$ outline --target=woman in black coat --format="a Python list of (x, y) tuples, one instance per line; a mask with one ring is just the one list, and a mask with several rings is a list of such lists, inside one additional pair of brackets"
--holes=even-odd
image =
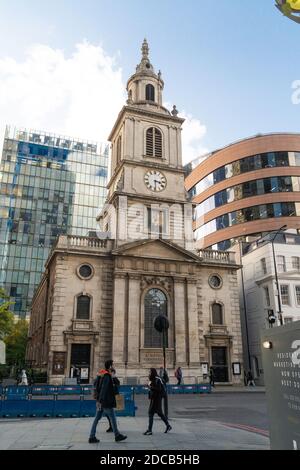
[(164, 386), (161, 379), (158, 375), (156, 369), (152, 368), (151, 367), (149, 375), (149, 395), (150, 403), (148, 413), (149, 417), (149, 421), (148, 428), (144, 435), (152, 435), (152, 431), (154, 416), (155, 412), (159, 416), (166, 425), (165, 434), (172, 429), (167, 419), (162, 411), (162, 399), (165, 393)]

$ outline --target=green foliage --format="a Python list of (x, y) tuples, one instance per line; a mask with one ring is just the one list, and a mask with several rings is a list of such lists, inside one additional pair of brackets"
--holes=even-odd
[(28, 336), (28, 322), (24, 319), (20, 319), (14, 324), (10, 334), (5, 337), (6, 349), (6, 358), (7, 364), (20, 366), (21, 367), (25, 364), (25, 360), (26, 348)]
[(3, 288), (0, 288), (0, 339), (4, 341), (5, 337), (11, 333), (14, 325), (14, 316), (12, 312), (10, 312), (9, 308), (11, 304), (13, 304), (14, 303), (9, 301), (9, 298)]

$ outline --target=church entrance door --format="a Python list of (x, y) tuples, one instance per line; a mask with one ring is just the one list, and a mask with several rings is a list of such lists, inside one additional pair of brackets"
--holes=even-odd
[(212, 347), (212, 365), (214, 372), (214, 378), (215, 382), (228, 382), (228, 375), (227, 352), (227, 348), (225, 347)]

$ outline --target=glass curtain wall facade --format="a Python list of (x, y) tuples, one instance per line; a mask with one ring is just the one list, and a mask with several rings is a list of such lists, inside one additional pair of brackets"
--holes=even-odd
[(14, 303), (11, 308), (15, 315), (24, 317), (29, 312), (31, 300), (41, 277), (48, 254), (57, 236), (61, 234), (80, 235), (85, 236), (91, 231), (96, 231), (96, 218), (105, 201), (109, 150), (108, 144), (88, 142), (47, 133), (7, 127), (6, 129), (0, 171), (0, 192), (1, 196), (0, 217), (0, 282)]
[[(228, 249), (235, 244), (237, 239), (242, 239), (249, 242), (262, 235), (266, 228), (265, 222), (268, 218), (267, 230), (277, 229), (278, 224), (287, 225), (290, 230), (300, 231), (300, 134), (275, 133), (256, 136), (241, 140), (209, 154), (203, 158), (195, 161), (186, 166), (186, 188), (196, 206), (194, 213), (194, 230), (196, 245), (201, 248), (210, 248), (222, 250)], [(280, 218), (284, 219), (281, 224)]]

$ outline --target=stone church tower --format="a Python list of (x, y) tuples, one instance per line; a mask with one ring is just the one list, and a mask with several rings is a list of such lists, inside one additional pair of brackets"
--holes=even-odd
[(108, 203), (113, 206), (100, 217), (103, 230), (114, 235), (117, 247), (129, 241), (161, 238), (170, 240), (187, 249), (193, 249), (192, 216), (192, 206), (188, 203), (184, 183), (184, 173), (182, 165), (181, 127), (184, 120), (178, 117), (175, 105), (171, 114), (162, 104), (162, 93), (164, 86), (160, 71), (157, 75), (149, 59), (149, 48), (145, 39), (142, 46), (142, 60), (136, 68), (136, 73), (130, 77), (127, 83), (128, 100), (127, 105), (123, 107), (108, 138), (112, 143), (111, 177), (108, 187)]
[(143, 40), (141, 61), (127, 83), (128, 100), (119, 114), (109, 137), (112, 144), (110, 180), (108, 184), (107, 202), (99, 217), (99, 238), (67, 236), (60, 236), (47, 262), (45, 274), (33, 300), (29, 342), (27, 356), (34, 365), (47, 368), (50, 383), (60, 383), (72, 375), (75, 366), (82, 371), (82, 381), (91, 381), (106, 359), (113, 358), (119, 376), (123, 382), (135, 380), (144, 384), (150, 367), (160, 367), (163, 363), (161, 334), (156, 331), (153, 324), (157, 315), (166, 315), (169, 321), (166, 354), (168, 371), (182, 366), (185, 383), (201, 382), (208, 366), (214, 366), (217, 382), (241, 383), (241, 376), (235, 373), (240, 369), (234, 363), (242, 364), (242, 350), (237, 279), (237, 265), (231, 252), (194, 251), (192, 228), (192, 207), (185, 192), (181, 148), (181, 129), (183, 122), (174, 106), (171, 113), (162, 104), (163, 82), (160, 71), (156, 74), (150, 61), (148, 43)]

